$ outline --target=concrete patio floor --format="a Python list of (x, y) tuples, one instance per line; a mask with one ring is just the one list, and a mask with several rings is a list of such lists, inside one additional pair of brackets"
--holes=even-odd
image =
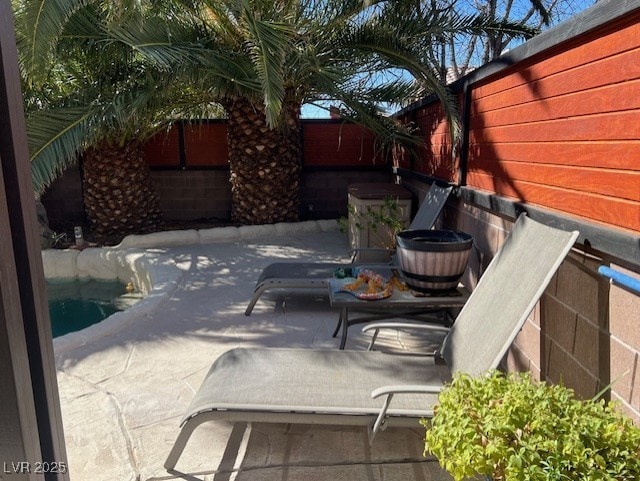
[[(431, 480), (450, 479), (435, 460), (422, 456), (424, 431), (418, 424), (415, 429), (388, 428), (369, 446), (365, 428), (272, 424), (234, 425), (210, 422), (196, 429), (174, 471), (168, 473), (162, 466), (179, 432), (179, 421), (213, 361), (226, 350), (239, 346), (338, 348), (338, 340), (331, 337), (338, 315), (330, 309), (326, 294), (317, 291), (283, 297), (281, 293), (264, 296), (249, 318), (243, 314), (261, 269), (274, 260), (294, 259), (324, 261), (345, 260), (346, 239), (339, 231), (303, 233), (228, 242), (153, 249), (153, 253), (169, 259), (180, 271), (178, 287), (155, 308), (111, 333), (77, 346), (69, 345), (56, 354), (57, 373), (71, 480), (259, 480)], [(362, 349), (367, 341), (356, 327), (351, 329), (347, 349)], [(383, 346), (404, 350), (406, 340), (394, 332), (383, 339)]]

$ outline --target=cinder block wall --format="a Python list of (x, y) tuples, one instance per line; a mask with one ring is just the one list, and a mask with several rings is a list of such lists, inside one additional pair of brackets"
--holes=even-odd
[(152, 170), (152, 175), (159, 197), (160, 207), (166, 220), (179, 220), (216, 219), (226, 220), (230, 219), (231, 207), (231, 190), (229, 180), (229, 171), (224, 170)]
[(347, 215), (348, 185), (356, 183), (364, 183), (391, 182), (392, 176), (387, 170), (325, 170), (303, 170), (300, 198), (301, 204), (301, 219), (334, 219)]
[[(633, 271), (616, 265), (615, 260), (594, 252), (586, 252), (578, 244), (562, 264), (504, 360), (504, 366), (511, 371), (531, 371), (536, 378), (564, 384), (574, 389), (577, 395), (583, 398), (590, 398), (612, 383), (610, 398), (619, 403), (620, 408), (640, 424), (640, 298), (622, 288), (610, 285), (596, 270), (603, 263), (640, 279), (640, 265)], [(506, 238), (514, 222), (480, 208), (465, 203), (457, 198), (448, 202), (440, 221), (440, 227), (461, 230), (473, 235), (480, 252), (471, 255), (467, 272), (463, 281), (470, 288), (474, 287), (479, 273), (484, 269)], [(428, 187), (417, 181), (403, 181), (403, 185), (410, 189), (421, 199)]]
[(61, 176), (56, 179), (43, 195), (41, 200), (46, 209), (49, 222), (56, 223), (62, 222), (72, 224), (83, 224), (85, 220), (85, 215), (82, 194), (82, 183), (79, 168), (76, 166), (71, 166)]
[[(231, 192), (228, 169), (190, 169), (188, 170), (151, 170), (152, 178), (159, 195), (160, 206), (167, 221), (178, 220), (182, 221), (210, 219), (230, 220), (231, 206)], [(305, 169), (302, 173), (300, 197), (301, 204), (300, 211), (301, 219), (331, 219), (347, 215), (347, 187), (353, 183), (380, 182), (391, 182), (392, 176), (387, 169), (345, 169), (337, 167), (320, 169)], [(62, 222), (66, 224), (83, 224), (85, 217), (82, 196), (81, 178), (78, 167), (71, 167), (51, 185), (41, 200), (53, 225)]]
[[(160, 199), (160, 205), (167, 220), (220, 219), (229, 220), (231, 213), (231, 192), (228, 169), (216, 170), (153, 170), (152, 175), (157, 187)], [(300, 196), (300, 211), (301, 219), (331, 219), (346, 215), (348, 184), (360, 182), (390, 182), (391, 174), (385, 170), (350, 170), (324, 169), (322, 170), (303, 170), (302, 174)]]

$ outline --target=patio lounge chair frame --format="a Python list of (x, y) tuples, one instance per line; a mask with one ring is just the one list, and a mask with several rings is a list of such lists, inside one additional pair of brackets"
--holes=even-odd
[[(311, 262), (278, 262), (269, 264), (262, 272), (257, 281), (252, 298), (245, 311), (245, 315), (249, 316), (261, 295), (266, 291), (272, 289), (318, 289), (327, 287), (327, 281), (337, 269), (347, 267), (354, 264)], [(409, 228), (414, 229), (429, 229), (433, 227), (453, 188), (452, 186), (442, 186), (433, 182)]]
[[(228, 351), (215, 361), (184, 416), (180, 433), (164, 465), (169, 470), (174, 468), (193, 430), (202, 423), (212, 420), (224, 420), (236, 422), (261, 422), (360, 425), (369, 425), (370, 440), (387, 424), (416, 426), (416, 418), (432, 417), (438, 394), (455, 371), (477, 376), (497, 367), (578, 236), (578, 232), (568, 232), (543, 225), (522, 214), (504, 244), (496, 255), (447, 334), (439, 350), (432, 356), (348, 350), (239, 348)], [(425, 324), (422, 328), (442, 330), (447, 328)]]

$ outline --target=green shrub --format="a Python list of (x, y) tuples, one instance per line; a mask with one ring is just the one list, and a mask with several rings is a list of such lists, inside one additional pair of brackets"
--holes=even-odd
[(550, 385), (532, 380), (528, 374), (502, 374), (495, 371), (486, 377), (474, 378), (464, 375), (456, 375), (452, 382), (440, 395), (434, 419), (421, 421), (427, 427), (425, 452), (435, 455), (442, 465), (457, 481), (479, 475), (489, 476), (501, 481), (598, 480), (626, 481), (640, 480), (640, 429), (627, 418), (601, 400), (582, 401), (575, 398), (573, 391), (560, 385)]

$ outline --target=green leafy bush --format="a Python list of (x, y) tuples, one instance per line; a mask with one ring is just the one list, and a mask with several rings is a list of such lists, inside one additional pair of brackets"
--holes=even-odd
[(464, 375), (456, 375), (452, 382), (440, 395), (434, 419), (421, 421), (427, 427), (425, 454), (430, 453), (438, 458), (442, 467), (450, 473), (456, 481), (482, 475), (501, 481), (600, 480), (625, 481), (640, 480), (640, 428), (602, 400), (581, 401), (575, 398), (573, 391), (560, 385), (550, 385), (532, 380), (529, 374), (502, 374), (495, 371), (486, 377), (474, 378)]

